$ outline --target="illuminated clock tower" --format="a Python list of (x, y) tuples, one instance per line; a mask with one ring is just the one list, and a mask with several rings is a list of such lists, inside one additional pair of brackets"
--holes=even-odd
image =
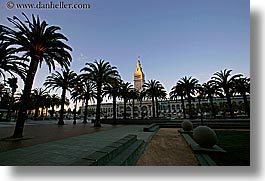
[(138, 61), (135, 73), (134, 74), (134, 87), (137, 91), (141, 91), (142, 89), (142, 87), (145, 82), (145, 77), (143, 72), (142, 69), (140, 61), (140, 56), (138, 56)]

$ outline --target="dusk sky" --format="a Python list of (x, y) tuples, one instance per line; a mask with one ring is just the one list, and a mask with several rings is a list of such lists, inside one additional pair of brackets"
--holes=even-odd
[[(11, 25), (6, 18), (15, 15), (22, 19), (21, 13), (24, 12), (29, 16), (33, 13), (35, 15), (39, 15), (41, 19), (45, 20), (51, 25), (57, 25), (62, 28), (61, 32), (70, 40), (67, 42), (73, 49), (72, 53), (73, 61), (70, 68), (78, 73), (85, 63), (101, 59), (107, 60), (113, 65), (117, 67), (123, 80), (133, 82), (133, 74), (136, 68), (138, 54), (141, 58), (141, 64), (147, 80), (155, 79), (160, 81), (168, 92), (182, 76), (192, 76), (198, 79), (202, 83), (210, 79), (213, 73), (225, 69), (232, 69), (234, 74), (241, 73), (245, 76), (250, 76), (250, 31), (249, 27), (250, 19), (250, 13), (249, 0), (110, 0), (79, 0), (77, 1), (63, 1), (66, 3), (72, 2), (79, 3), (90, 3), (91, 9), (80, 9), (76, 10), (70, 9), (65, 10), (29, 9), (10, 9), (6, 8), (6, 2), (1, 1), (0, 24)], [(41, 87), (49, 73), (47, 68), (45, 64), (38, 70), (33, 87)], [(13, 3), (25, 3), (40, 2), (26, 0), (22, 1), (14, 0)], [(52, 0), (47, 1), (41, 0), (43, 4)], [(60, 2), (53, 0), (54, 3)], [(20, 89), (22, 84), (20, 80)]]

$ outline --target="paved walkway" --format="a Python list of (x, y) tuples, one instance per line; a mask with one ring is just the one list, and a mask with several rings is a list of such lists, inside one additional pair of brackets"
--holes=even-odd
[[(144, 125), (115, 126), (107, 125), (103, 125), (102, 128), (95, 129), (91, 124), (78, 124), (76, 125), (66, 125), (62, 126), (54, 125), (27, 125), (25, 131), (25, 136), (33, 135), (34, 137), (30, 139), (17, 141), (0, 141), (0, 165), (15, 165), (19, 166), (41, 165), (68, 165), (93, 152), (100, 149), (121, 138), (129, 134), (136, 134), (138, 138), (149, 142), (153, 133), (142, 132)], [(1, 137), (5, 131), (5, 135), (12, 130), (11, 127), (0, 128)]]

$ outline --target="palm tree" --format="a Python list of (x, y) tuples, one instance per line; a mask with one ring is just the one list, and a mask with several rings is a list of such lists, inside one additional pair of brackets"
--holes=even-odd
[(80, 70), (83, 71), (88, 72), (84, 75), (87, 75), (91, 81), (95, 83), (96, 87), (96, 98), (97, 102), (96, 111), (96, 120), (94, 126), (95, 127), (101, 127), (100, 120), (100, 109), (101, 103), (103, 99), (103, 93), (102, 88), (105, 86), (114, 79), (116, 79), (120, 77), (116, 67), (115, 66), (111, 66), (110, 63), (103, 60), (98, 61), (100, 62), (96, 61), (93, 63), (86, 63), (86, 67)]
[(157, 99), (157, 98), (161, 92), (158, 91), (165, 89), (164, 88), (160, 82), (156, 80), (149, 80), (148, 82), (143, 85), (143, 86), (146, 90), (146, 94), (150, 97), (151, 97), (152, 103), (152, 112), (154, 118), (156, 114), (155, 103), (155, 99)]
[(62, 88), (61, 101), (61, 106), (60, 115), (58, 123), (58, 125), (64, 125), (63, 117), (64, 115), (64, 107), (66, 98), (66, 94), (67, 90), (71, 91), (70, 90), (74, 84), (75, 79), (77, 75), (72, 71), (68, 69), (64, 70), (62, 70), (62, 75), (61, 73), (57, 71), (51, 75), (47, 77), (46, 82), (45, 80), (44, 86), (47, 86), (47, 88), (55, 89), (57, 90), (60, 88)]
[(58, 107), (60, 104), (60, 98), (56, 95), (58, 94), (52, 94), (50, 97), (51, 101), (50, 99), (51, 103), (50, 101), (50, 107), (51, 105), (52, 109), (50, 113), (51, 113), (51, 118), (54, 118), (55, 108), (56, 105)]
[(250, 78), (246, 77), (239, 77), (234, 80), (234, 84), (236, 92), (240, 94), (240, 95), (244, 97), (243, 98), (245, 106), (245, 110), (248, 116), (249, 118), (250, 116), (250, 111), (249, 104), (247, 100), (247, 94), (250, 94)]
[(132, 84), (128, 82), (125, 83), (124, 81), (122, 84), (121, 82), (120, 91), (120, 95), (122, 99), (123, 97), (124, 102), (123, 100), (124, 106), (123, 117), (125, 120), (127, 115), (126, 110), (126, 105), (130, 98), (130, 92), (132, 89)]
[(80, 96), (85, 100), (85, 104), (84, 117), (83, 123), (87, 123), (88, 109), (88, 104), (89, 100), (94, 100), (94, 99), (96, 96), (95, 84), (90, 80), (84, 76), (82, 76), (81, 82), (80, 93), (81, 91)]
[(166, 91), (161, 83), (161, 87), (156, 91), (155, 102), (157, 108), (156, 111), (156, 116), (159, 117), (158, 106), (159, 108), (158, 101), (159, 100), (165, 100), (167, 95)]
[(74, 81), (74, 83), (73, 87), (71, 91), (71, 98), (74, 102), (75, 106), (74, 109), (74, 115), (73, 119), (74, 119), (73, 123), (75, 126), (76, 122), (77, 106), (78, 100), (81, 100), (82, 99), (82, 95), (81, 95), (82, 93), (81, 80), (80, 76), (77, 76)]
[(5, 41), (9, 38), (5, 37), (8, 35), (6, 31), (4, 26), (0, 25), (0, 77), (2, 77), (2, 75), (5, 79), (5, 75), (4, 73), (6, 72), (13, 76), (14, 76), (13, 72), (14, 73), (18, 74), (23, 80), (25, 80), (25, 76), (27, 65), (24, 63), (25, 59), (17, 56), (16, 54), (15, 56), (16, 50), (16, 48), (10, 46), (10, 42)]
[(195, 93), (195, 86), (196, 86), (198, 82), (199, 81), (191, 76), (190, 77), (184, 76), (186, 77), (182, 77), (179, 81), (179, 83), (183, 88), (186, 94), (188, 100), (189, 108), (189, 115), (191, 119), (193, 118), (192, 113), (192, 108), (191, 103), (192, 97)]
[(135, 89), (133, 89), (129, 92), (129, 96), (131, 100), (132, 98), (132, 108), (133, 120), (135, 117), (135, 108), (134, 110), (135, 104), (135, 100), (137, 100), (139, 96), (139, 92)]
[(120, 88), (121, 80), (117, 79), (114, 79), (104, 88), (106, 92), (107, 95), (108, 93), (110, 98), (111, 96), (113, 100), (113, 119), (115, 122), (116, 118), (116, 99), (119, 97), (120, 93)]
[[(32, 90), (32, 95), (31, 93), (33, 104), (35, 109), (34, 118), (36, 120), (38, 116), (39, 108), (41, 107), (42, 109), (42, 113), (43, 111), (44, 103), (45, 98), (48, 96), (48, 91), (47, 93), (46, 89), (38, 88), (36, 88)], [(43, 117), (43, 112), (42, 114)]]
[(9, 120), (10, 122), (11, 118), (10, 112), (13, 105), (14, 99), (14, 95), (16, 91), (17, 87), (18, 89), (17, 82), (17, 78), (13, 77), (15, 78), (8, 78), (8, 80), (6, 82), (9, 86), (11, 89), (11, 96), (10, 103), (8, 108), (7, 119), (8, 120)]
[(206, 98), (207, 97), (209, 99), (211, 107), (211, 116), (214, 120), (216, 117), (216, 112), (215, 107), (213, 101), (214, 96), (224, 97), (223, 96), (221, 89), (210, 81), (207, 82), (202, 85), (202, 87)]
[(224, 71), (216, 72), (212, 78), (211, 76), (211, 81), (209, 82), (212, 82), (217, 86), (222, 89), (226, 96), (228, 105), (231, 118), (234, 118), (234, 113), (231, 101), (231, 97), (233, 93), (234, 90), (233, 89), (234, 79), (238, 78), (242, 76), (242, 74), (237, 74), (232, 76), (231, 74), (232, 70), (230, 70), (224, 69)]
[(26, 20), (27, 21), (23, 22), (15, 16), (12, 18), (8, 18), (8, 21), (12, 23), (15, 27), (15, 30), (4, 26), (0, 26), (8, 35), (6, 40), (16, 47), (16, 52), (20, 54), (25, 59), (29, 60), (29, 67), (27, 71), (24, 85), (24, 89), (23, 94), (21, 98), (21, 102), (14, 132), (13, 137), (22, 137), (24, 125), (25, 119), (26, 121), (27, 104), (30, 98), (31, 91), (38, 65), (41, 65), (44, 60), (48, 66), (50, 71), (55, 68), (55, 61), (62, 67), (67, 69), (70, 65), (72, 59), (69, 51), (73, 50), (63, 42), (68, 40), (63, 34), (59, 33), (60, 27), (56, 26), (49, 26), (45, 21), (41, 21), (39, 17), (32, 16), (32, 21), (23, 13)]
[(182, 85), (178, 82), (175, 86), (172, 87), (170, 94), (169, 94), (171, 99), (176, 99), (177, 102), (177, 98), (180, 97), (181, 99), (182, 110), (184, 115), (184, 119), (186, 119), (186, 113), (184, 100), (185, 96), (185, 91)]

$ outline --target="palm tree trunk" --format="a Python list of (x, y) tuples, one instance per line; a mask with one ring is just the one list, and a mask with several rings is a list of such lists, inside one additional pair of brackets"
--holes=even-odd
[(48, 114), (48, 106), (46, 109), (46, 115), (45, 115), (47, 118)]
[(156, 110), (155, 108), (156, 112), (156, 117), (158, 117), (158, 101), (156, 96), (155, 99), (155, 104)]
[(250, 111), (249, 104), (248, 103), (246, 94), (243, 94), (243, 98), (245, 106), (245, 107), (248, 117), (250, 117)]
[(32, 87), (39, 61), (34, 58), (33, 58), (30, 63), (29, 69), (27, 72), (27, 74), (25, 82), (23, 91), (23, 95), (21, 97), (21, 101), (17, 118), (16, 123), (15, 129), (12, 137), (16, 138), (20, 138), (24, 136), (23, 135), (24, 124), (27, 118), (27, 114), (28, 104), (30, 101), (30, 96)]
[(192, 97), (188, 96), (188, 100), (189, 108), (189, 113), (190, 119), (193, 119), (191, 107), (191, 98)]
[(89, 99), (85, 98), (85, 106), (84, 115), (84, 119), (82, 123), (86, 124), (87, 122), (87, 118), (88, 104), (88, 100)]
[(116, 120), (116, 96), (113, 96), (113, 120)]
[(34, 120), (37, 120), (38, 115), (39, 107), (35, 107), (34, 116)]
[(211, 96), (209, 96), (211, 106), (212, 114), (212, 118), (215, 119), (216, 118), (214, 106), (213, 101), (213, 97)]
[(42, 118), (44, 115), (44, 107), (42, 107), (41, 116)]
[(155, 105), (154, 96), (152, 96), (152, 116), (155, 117)]
[(76, 124), (76, 120), (77, 106), (77, 98), (75, 101), (74, 115), (73, 120), (74, 118), (73, 124)]
[(181, 100), (182, 108), (184, 116), (184, 119), (186, 119), (186, 113), (184, 100), (182, 95), (181, 97)]
[(96, 114), (96, 119), (94, 125), (94, 127), (101, 127), (100, 118), (100, 112), (101, 100), (102, 102), (101, 97), (101, 87), (103, 86), (99, 85), (97, 87), (97, 99)]
[(232, 105), (231, 98), (229, 94), (230, 93), (226, 93), (227, 101), (229, 109), (230, 115), (233, 120), (234, 117), (234, 111)]
[(54, 109), (55, 105), (52, 105), (51, 118), (54, 118), (55, 107)]
[(64, 108), (66, 93), (66, 88), (63, 88), (61, 98), (61, 107), (59, 120), (57, 124), (60, 125), (64, 125), (64, 119), (63, 121), (64, 117)]
[(14, 100), (14, 96), (15, 92), (13, 90), (12, 92), (9, 108), (8, 106), (7, 119), (9, 121), (11, 121), (11, 111), (13, 104)]

